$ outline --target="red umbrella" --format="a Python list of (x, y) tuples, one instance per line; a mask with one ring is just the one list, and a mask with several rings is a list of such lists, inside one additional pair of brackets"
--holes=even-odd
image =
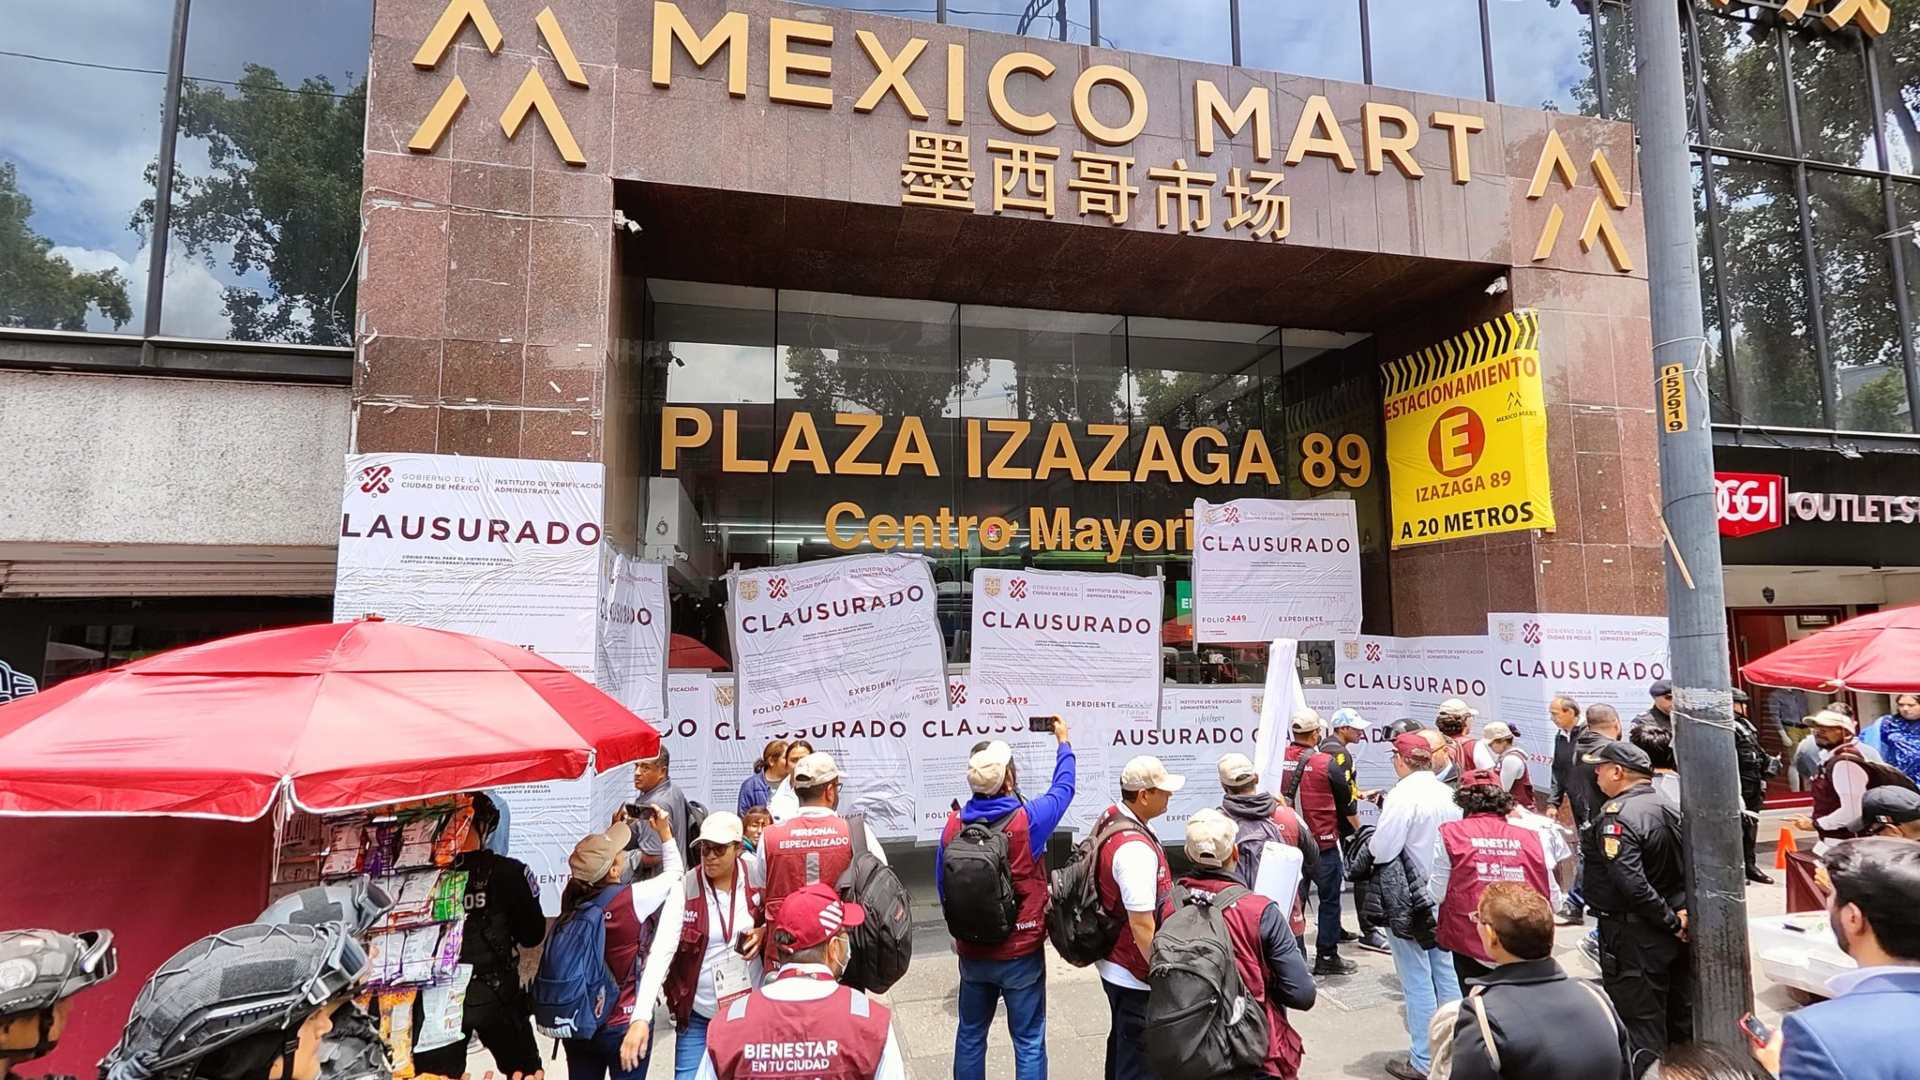
[(1743, 677), (1755, 683), (1831, 693), (1843, 689), (1881, 693), (1901, 693), (1920, 687), (1920, 606), (1909, 606), (1858, 616), (1790, 644), (1742, 667)]
[(0, 814), (158, 814), (253, 820), (267, 812), (284, 787), (302, 810), (329, 812), (515, 783), (572, 778), (659, 753), (658, 733), (588, 682), (530, 651), (478, 637), (374, 620), (293, 627), (241, 635), (151, 656), (0, 706)]
[(729, 663), (713, 649), (689, 635), (675, 633), (670, 635), (668, 667), (675, 669), (703, 668), (709, 670), (724, 671), (731, 669)]

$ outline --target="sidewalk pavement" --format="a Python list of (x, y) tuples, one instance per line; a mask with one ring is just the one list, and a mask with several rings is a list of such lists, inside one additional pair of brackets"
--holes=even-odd
[[(1349, 946), (1341, 954), (1360, 965), (1356, 975), (1319, 979), (1319, 1000), (1313, 1010), (1288, 1014), (1306, 1044), (1300, 1080), (1377, 1080), (1386, 1076), (1385, 1063), (1408, 1052), (1399, 986), (1390, 957)], [(909, 974), (882, 999), (893, 1009), (895, 1034), (905, 1057), (909, 1080), (941, 1080), (952, 1075), (953, 1038), (957, 1019), (957, 966), (934, 891), (931, 847), (889, 853), (915, 900), (915, 957)], [(1109, 1022), (1107, 1002), (1094, 969), (1074, 969), (1047, 949), (1049, 993), (1048, 1024), (1049, 1075), (1052, 1080), (1101, 1080)], [(1598, 981), (1598, 970), (1577, 949), (1591, 922), (1582, 927), (1560, 927), (1556, 937), (1556, 958), (1573, 975)], [(1012, 1078), (1015, 1069), (1002, 1011), (989, 1039), (987, 1077)], [(1784, 988), (1756, 985), (1756, 1013), (1772, 1026), (1797, 1004)], [(1747, 896), (1751, 915), (1781, 914), (1785, 909), (1784, 885), (1750, 886)], [(672, 1078), (672, 1033), (662, 1014), (648, 1080)], [(1770, 813), (1761, 824), (1761, 865), (1773, 865), (1773, 841), (1788, 813)], [(476, 1047), (470, 1076), (485, 1077), (492, 1062)], [(564, 1059), (551, 1057), (548, 1076), (565, 1077)], [(1345, 922), (1350, 930), (1357, 926), (1348, 897)], [(553, 1040), (541, 1039), (543, 1053), (551, 1053)]]

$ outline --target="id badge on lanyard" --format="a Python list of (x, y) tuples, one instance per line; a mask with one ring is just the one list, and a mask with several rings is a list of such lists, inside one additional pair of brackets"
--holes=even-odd
[[(727, 946), (715, 960), (713, 975), (717, 1004), (721, 1007), (752, 990), (747, 961), (734, 947), (736, 941), (733, 929), (738, 885), (736, 890), (727, 894), (723, 905), (718, 892), (708, 894), (713, 908), (711, 916), (722, 931)], [(727, 910), (723, 913), (719, 910), (723, 906)]]
[(724, 1007), (730, 1002), (751, 991), (752, 987), (746, 959), (730, 947), (716, 960), (713, 976), (718, 1007)]

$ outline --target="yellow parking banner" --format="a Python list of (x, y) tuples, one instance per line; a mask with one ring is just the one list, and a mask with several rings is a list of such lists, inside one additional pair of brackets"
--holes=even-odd
[(1524, 310), (1502, 316), (1418, 352), (1386, 363), (1382, 370), (1386, 443), (1393, 521), (1392, 546), (1396, 548), (1483, 534), (1555, 527), (1548, 472), (1547, 423), (1540, 373), (1537, 312)]

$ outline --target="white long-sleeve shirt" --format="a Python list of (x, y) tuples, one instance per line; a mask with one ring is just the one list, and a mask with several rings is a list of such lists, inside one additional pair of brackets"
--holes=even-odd
[[(785, 965), (753, 995), (775, 1002), (811, 1001), (827, 997), (839, 989), (829, 968), (822, 965)], [(907, 1080), (902, 1056), (893, 1027), (889, 1025), (885, 1045), (872, 1080)], [(703, 1054), (696, 1080), (721, 1080), (711, 1052)], [(828, 976), (826, 978), (782, 977), (790, 973)]]
[(636, 1019), (651, 1024), (666, 976), (679, 941), (685, 903), (684, 894), (683, 861), (677, 841), (663, 846), (661, 874), (632, 884), (627, 891), (637, 919), (643, 923), (657, 912), (660, 918), (659, 927), (642, 962), (641, 972), (637, 981), (634, 1012), (622, 1022), (631, 1022)]
[(1454, 792), (1431, 771), (1410, 772), (1388, 792), (1369, 845), (1376, 862), (1384, 863), (1397, 859), (1404, 850), (1413, 863), (1416, 879), (1424, 883), (1430, 875), (1440, 826), (1463, 816), (1453, 799)]
[[(883, 864), (888, 864), (887, 856), (881, 846), (877, 835), (864, 820), (866, 848)], [(837, 816), (837, 811), (827, 806), (799, 806), (790, 817), (796, 818)], [(759, 884), (764, 884), (764, 868), (761, 869), (762, 880)]]

